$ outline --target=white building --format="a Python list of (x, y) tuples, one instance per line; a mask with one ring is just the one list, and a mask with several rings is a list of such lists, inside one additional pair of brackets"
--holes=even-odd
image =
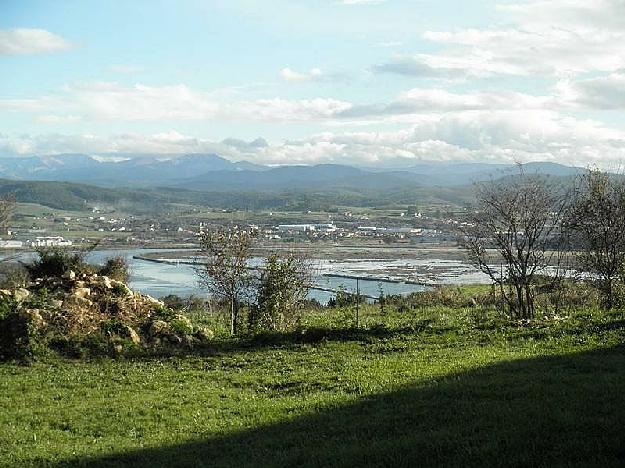
[(302, 224), (278, 225), (278, 231), (283, 232), (310, 232), (314, 231), (329, 232), (336, 232), (336, 226), (330, 223), (320, 223), (318, 224)]
[(23, 243), (22, 241), (10, 240), (0, 240), (0, 248), (5, 249), (19, 249), (23, 248)]
[(62, 247), (69, 246), (73, 245), (72, 241), (67, 240), (60, 236), (50, 236), (48, 237), (37, 237), (32, 241), (30, 243), (32, 247)]

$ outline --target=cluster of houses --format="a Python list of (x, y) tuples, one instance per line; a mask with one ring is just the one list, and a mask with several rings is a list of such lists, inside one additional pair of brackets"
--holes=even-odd
[(7, 249), (37, 248), (40, 247), (65, 247), (73, 245), (72, 241), (60, 236), (43, 236), (39, 237), (35, 237), (34, 239), (25, 241), (17, 240), (0, 240), (0, 248)]
[(280, 224), (273, 228), (268, 228), (263, 231), (266, 238), (275, 239), (280, 239), (283, 235), (294, 236), (321, 237), (394, 237), (399, 238), (433, 236), (437, 236), (441, 233), (435, 229), (418, 228), (407, 226), (392, 227), (372, 226), (362, 226), (347, 224), (344, 226), (339, 227), (332, 223), (323, 223), (317, 224), (312, 223), (308, 224)]

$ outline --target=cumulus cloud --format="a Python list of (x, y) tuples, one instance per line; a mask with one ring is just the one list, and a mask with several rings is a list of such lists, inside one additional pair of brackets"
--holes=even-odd
[(0, 55), (25, 55), (56, 52), (71, 48), (71, 43), (65, 39), (44, 29), (18, 28), (19, 29), (0, 30)]
[(513, 14), (523, 22), (531, 22), (535, 24), (553, 25), (556, 20), (558, 25), (570, 28), (613, 30), (622, 30), (625, 26), (625, 3), (621, 0), (530, 0), (523, 3), (515, 3), (499, 6), (499, 9)]
[(65, 152), (100, 153), (196, 153), (213, 152), (235, 160), (243, 159), (261, 163), (280, 164), (337, 162), (344, 163), (378, 163), (396, 159), (419, 160), (504, 161), (551, 161), (584, 166), (591, 164), (606, 167), (617, 164), (625, 158), (625, 132), (607, 127), (597, 122), (564, 116), (549, 110), (506, 110), (490, 111), (480, 110), (421, 116), (420, 120), (400, 130), (347, 132), (324, 132), (305, 138), (290, 140), (272, 144), (262, 139), (248, 141), (232, 138), (217, 142), (185, 135), (172, 130), (151, 135), (130, 133), (112, 136), (55, 134), (12, 137), (0, 135), (0, 151), (27, 154), (49, 154)]
[(465, 64), (458, 63), (454, 64), (450, 62), (445, 65), (437, 61), (434, 57), (421, 54), (413, 56), (395, 56), (389, 61), (383, 63), (377, 64), (372, 67), (373, 71), (379, 73), (386, 73), (423, 78), (434, 78), (450, 80), (468, 77), (470, 73)]
[(54, 122), (52, 115), (56, 116), (58, 121), (67, 116), (85, 121), (119, 120), (128, 121), (170, 121), (193, 120), (248, 121), (267, 121), (271, 122), (304, 121), (327, 119), (351, 107), (350, 103), (334, 99), (323, 98), (292, 100), (276, 98), (245, 101), (224, 100), (218, 93), (210, 93), (193, 89), (185, 85), (151, 86), (140, 84), (126, 86), (110, 82), (99, 82), (72, 85), (55, 94), (34, 99), (18, 100), (0, 100), (0, 109), (22, 112), (39, 113), (38, 120), (42, 120), (42, 115), (49, 116), (42, 121)]
[(625, 3), (621, 0), (531, 0), (503, 5), (499, 8), (508, 16), (509, 26), (505, 28), (463, 29), (452, 31), (428, 31), (423, 37), (444, 47), (436, 54), (418, 54), (406, 57), (397, 57), (374, 67), (375, 71), (431, 78), (482, 77), (497, 75), (512, 75), (525, 76), (537, 74), (548, 76), (561, 76), (565, 74), (579, 74), (590, 71), (614, 72), (625, 67)]
[(545, 96), (535, 96), (509, 91), (498, 91), (463, 93), (453, 93), (440, 88), (415, 88), (400, 94), (396, 100), (387, 104), (353, 106), (337, 115), (343, 118), (370, 117), (385, 117), (397, 115), (425, 114), (434, 113), (482, 110), (522, 110), (547, 109), (557, 105), (553, 98)]
[(557, 84), (556, 89), (559, 94), (562, 101), (578, 108), (584, 109), (607, 110), (625, 109), (625, 71), (618, 72), (595, 78), (575, 81), (567, 79), (561, 81)]
[(315, 81), (321, 79), (323, 76), (323, 72), (318, 68), (314, 68), (307, 72), (303, 72), (303, 73), (295, 71), (289, 68), (283, 68), (280, 73), (282, 79), (288, 82), (293, 82), (297, 83), (302, 82)]

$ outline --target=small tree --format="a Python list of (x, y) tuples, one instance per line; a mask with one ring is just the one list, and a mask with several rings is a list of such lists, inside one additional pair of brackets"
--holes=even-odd
[(616, 305), (618, 297), (617, 286), (623, 282), (625, 262), (625, 181), (621, 178), (612, 177), (596, 169), (582, 176), (580, 186), (568, 220), (568, 224), (573, 233), (579, 249), (579, 263), (582, 270), (590, 273), (596, 279), (595, 283), (602, 296), (603, 307), (610, 309)]
[(496, 284), (500, 286), (501, 293), (513, 314), (520, 318), (527, 319), (535, 317), (534, 292), (537, 275), (545, 271), (550, 264), (558, 263), (561, 252), (561, 220), (565, 210), (565, 197), (559, 195), (558, 190), (548, 183), (544, 177), (525, 174), (521, 165), (517, 176), (479, 185), (477, 191), (477, 208), (469, 218), (469, 227), (465, 230), (464, 243), (469, 255), (470, 260)]
[(6, 234), (15, 209), (16, 203), (15, 196), (11, 194), (0, 197), (0, 233)]
[(310, 288), (312, 277), (312, 267), (310, 261), (305, 257), (292, 252), (284, 256), (273, 253), (267, 258), (259, 279), (257, 294), (257, 302), (250, 315), (250, 328), (254, 330), (282, 330), (292, 325), (299, 319), (303, 303)]
[(228, 301), (230, 305), (230, 320), (231, 334), (236, 335), (238, 331), (240, 306), (243, 301), (250, 296), (254, 278), (248, 265), (251, 255), (252, 237), (247, 231), (235, 229), (218, 231), (210, 231), (202, 234), (200, 238), (201, 251), (204, 261), (196, 269), (200, 285), (215, 297)]

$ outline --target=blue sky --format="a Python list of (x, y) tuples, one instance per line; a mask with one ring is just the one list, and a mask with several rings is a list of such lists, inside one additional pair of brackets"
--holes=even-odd
[(157, 0), (55, 1), (3, 0), (0, 8), (0, 155), (16, 155), (82, 152), (90, 154), (215, 152), (229, 158), (277, 164), (331, 162), (370, 164), (410, 163), (415, 160), (514, 161), (546, 160), (583, 165), (618, 166), (625, 155), (625, 6), (621, 0), (512, 0), (505, 1), (347, 0)]

